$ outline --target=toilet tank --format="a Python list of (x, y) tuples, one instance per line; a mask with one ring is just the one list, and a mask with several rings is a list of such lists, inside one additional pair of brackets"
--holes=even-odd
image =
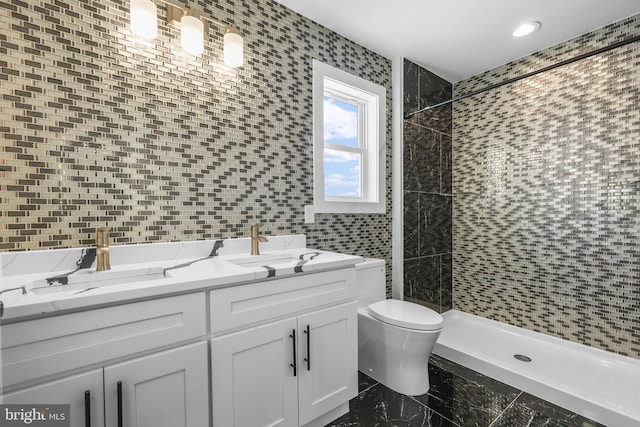
[(366, 307), (370, 304), (386, 299), (386, 288), (385, 261), (381, 259), (366, 258), (363, 262), (355, 265), (356, 270), (357, 294), (358, 308)]

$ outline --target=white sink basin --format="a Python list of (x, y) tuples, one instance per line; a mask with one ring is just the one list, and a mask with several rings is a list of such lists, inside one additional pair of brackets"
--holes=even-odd
[(170, 276), (164, 272), (164, 267), (144, 267), (146, 268), (115, 270), (98, 271), (86, 269), (80, 270), (67, 276), (68, 280), (68, 284), (48, 284), (47, 280), (40, 280), (32, 282), (28, 285), (27, 290), (35, 294), (41, 294), (55, 292), (63, 292), (73, 290), (93, 288), (137, 282), (161, 279)]
[(257, 255), (240, 258), (228, 259), (227, 261), (241, 267), (250, 268), (261, 266), (269, 266), (271, 267), (277, 265), (290, 263), (299, 260), (298, 257), (288, 254), (264, 254), (262, 255)]

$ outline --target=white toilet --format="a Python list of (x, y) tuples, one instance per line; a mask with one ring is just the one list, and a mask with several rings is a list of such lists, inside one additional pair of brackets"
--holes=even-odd
[(428, 360), (437, 339), (442, 329), (443, 319), (441, 315), (426, 307), (413, 303), (397, 300), (387, 300), (385, 288), (385, 267), (384, 260), (366, 258), (365, 262), (356, 265), (358, 296), (358, 364), (359, 370), (393, 390), (406, 395), (421, 395), (429, 391)]

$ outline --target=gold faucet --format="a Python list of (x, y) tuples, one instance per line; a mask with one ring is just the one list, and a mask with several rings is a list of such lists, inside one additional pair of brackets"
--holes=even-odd
[(111, 269), (110, 263), (109, 252), (109, 235), (110, 227), (101, 227), (96, 230), (97, 234), (96, 241), (96, 246), (97, 262), (96, 271), (102, 271)]
[(258, 235), (259, 228), (265, 224), (258, 223), (251, 226), (251, 255), (259, 255), (259, 242), (267, 242), (268, 240), (266, 237)]

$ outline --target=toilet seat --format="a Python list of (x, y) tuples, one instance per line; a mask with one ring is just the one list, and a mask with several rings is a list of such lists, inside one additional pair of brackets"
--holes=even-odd
[(427, 331), (438, 330), (442, 328), (443, 319), (441, 315), (434, 311), (426, 307), (411, 302), (391, 299), (388, 299), (368, 305), (369, 314), (376, 319), (389, 324), (404, 328)]

